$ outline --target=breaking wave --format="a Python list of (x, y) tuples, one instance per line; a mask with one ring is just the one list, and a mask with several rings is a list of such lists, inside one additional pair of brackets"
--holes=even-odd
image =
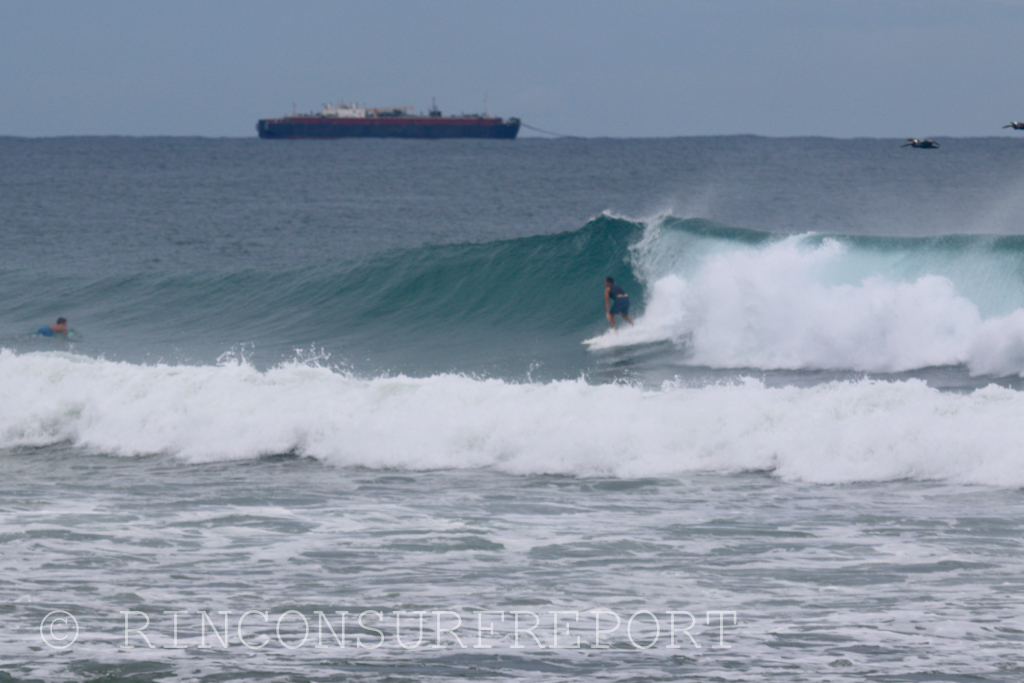
[[(317, 347), (349, 361), (367, 359), (365, 376), (390, 372), (424, 377), (444, 372), (523, 378), (528, 367), (545, 367), (547, 378), (562, 379), (588, 373), (608, 349), (660, 345), (629, 361), (642, 373), (644, 363), (729, 369), (849, 371), (888, 374), (941, 366), (964, 366), (975, 376), (1010, 376), (1024, 374), (1024, 238), (984, 236), (897, 238), (813, 234), (785, 235), (729, 227), (704, 220), (665, 216), (643, 221), (603, 214), (574, 232), (477, 244), (438, 245), (375, 255), (360, 261), (324, 264), (301, 269), (261, 270), (48, 276), (18, 271), (0, 272), (0, 285), (8, 294), (0, 308), (0, 322), (26, 336), (51, 315), (41, 313), (38, 302), (57, 302), (84, 340), (75, 352), (139, 362), (162, 359), (211, 365), (223, 351), (246, 344), (263, 353), (256, 365), (265, 370), (290, 357), (295, 348)], [(602, 278), (612, 273), (631, 295), (636, 326), (606, 333), (601, 297)], [(41, 348), (7, 335), (1, 345), (23, 352)], [(578, 342), (602, 334), (588, 356)]]

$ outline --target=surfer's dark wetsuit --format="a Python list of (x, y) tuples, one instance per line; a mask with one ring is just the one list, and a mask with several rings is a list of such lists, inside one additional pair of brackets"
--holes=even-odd
[(605, 280), (606, 291), (605, 289), (607, 318), (610, 325), (614, 330), (615, 326), (615, 315), (621, 315), (628, 322), (632, 325), (633, 323), (628, 313), (630, 301), (628, 296), (622, 288), (614, 283), (614, 279), (608, 276)]
[(630, 303), (628, 294), (619, 286), (614, 284), (610, 284), (608, 293), (611, 303), (609, 310), (610, 315), (622, 314), (623, 315), (628, 315)]

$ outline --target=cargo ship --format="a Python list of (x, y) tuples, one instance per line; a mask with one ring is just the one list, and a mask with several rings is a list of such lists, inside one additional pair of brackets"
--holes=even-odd
[(474, 138), (515, 139), (520, 127), (520, 120), (516, 118), (503, 119), (485, 114), (445, 116), (434, 105), (427, 115), (408, 113), (413, 107), (397, 107), (385, 109), (372, 109), (350, 104), (325, 105), (320, 113), (294, 114), (280, 118), (258, 120), (257, 131), (260, 138), (325, 138), (370, 137), (437, 139), (444, 138)]

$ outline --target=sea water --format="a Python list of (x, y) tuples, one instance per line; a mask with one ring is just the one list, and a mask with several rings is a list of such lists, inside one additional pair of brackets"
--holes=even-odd
[[(0, 139), (0, 676), (3, 680), (250, 681), (444, 680), (1013, 681), (1024, 675), (1024, 543), (1024, 138), (944, 139), (939, 150), (900, 148), (900, 140), (735, 137), (647, 140), (402, 141), (143, 138)], [(604, 318), (603, 281), (609, 274), (630, 293), (634, 323), (610, 331)], [(32, 336), (59, 315), (69, 319), (68, 338)]]

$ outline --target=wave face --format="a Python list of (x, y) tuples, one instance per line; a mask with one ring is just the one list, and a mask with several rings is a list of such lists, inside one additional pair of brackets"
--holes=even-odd
[(703, 221), (670, 218), (653, 221), (642, 240), (632, 247), (631, 263), (649, 293), (645, 309), (634, 328), (604, 335), (594, 347), (607, 348), (670, 340), (684, 350), (686, 363), (717, 368), (822, 369), (893, 373), (937, 366), (966, 365), (973, 374), (1009, 375), (1024, 372), (1024, 239), (1018, 237), (950, 236), (927, 238), (858, 237), (810, 234), (787, 236), (728, 228)]
[[(57, 277), (12, 271), (0, 274), (0, 286), (19, 294), (6, 301), (7, 318), (26, 331), (38, 323), (38, 301), (58, 302), (74, 326), (81, 321), (76, 351), (132, 360), (173, 359), (185, 362), (212, 362), (228, 349), (247, 344), (248, 354), (265, 367), (292, 356), (294, 349), (313, 347), (376, 372), (390, 370), (419, 374), (450, 370), (504, 374), (538, 363), (553, 363), (567, 374), (578, 374), (587, 361), (578, 340), (593, 334), (602, 322), (603, 276), (613, 274), (634, 291), (641, 290), (626, 262), (630, 246), (643, 236), (643, 224), (603, 215), (575, 232), (478, 244), (427, 246), (372, 255), (361, 260), (273, 270), (247, 269), (231, 272), (164, 272), (94, 277), (72, 274)], [(24, 350), (37, 349), (10, 337), (5, 345)]]
[(293, 362), (263, 372), (236, 360), (216, 366), (137, 365), (60, 353), (17, 354), (0, 350), (0, 449), (68, 443), (87, 451), (123, 456), (166, 454), (192, 462), (246, 459), (285, 453), (308, 456), (336, 465), (410, 470), (488, 468), (516, 474), (555, 474), (628, 477), (667, 476), (699, 471), (721, 472), (769, 471), (784, 479), (828, 483), (912, 478), (1014, 486), (1024, 485), (1015, 445), (1024, 437), (1019, 416), (1024, 408), (1024, 393), (992, 385), (969, 394), (937, 391), (919, 380), (833, 382), (809, 388), (770, 388), (757, 381), (692, 388), (670, 384), (655, 390), (617, 384), (592, 385), (580, 379), (539, 384), (474, 379), (456, 375), (363, 379), (319, 365)]

